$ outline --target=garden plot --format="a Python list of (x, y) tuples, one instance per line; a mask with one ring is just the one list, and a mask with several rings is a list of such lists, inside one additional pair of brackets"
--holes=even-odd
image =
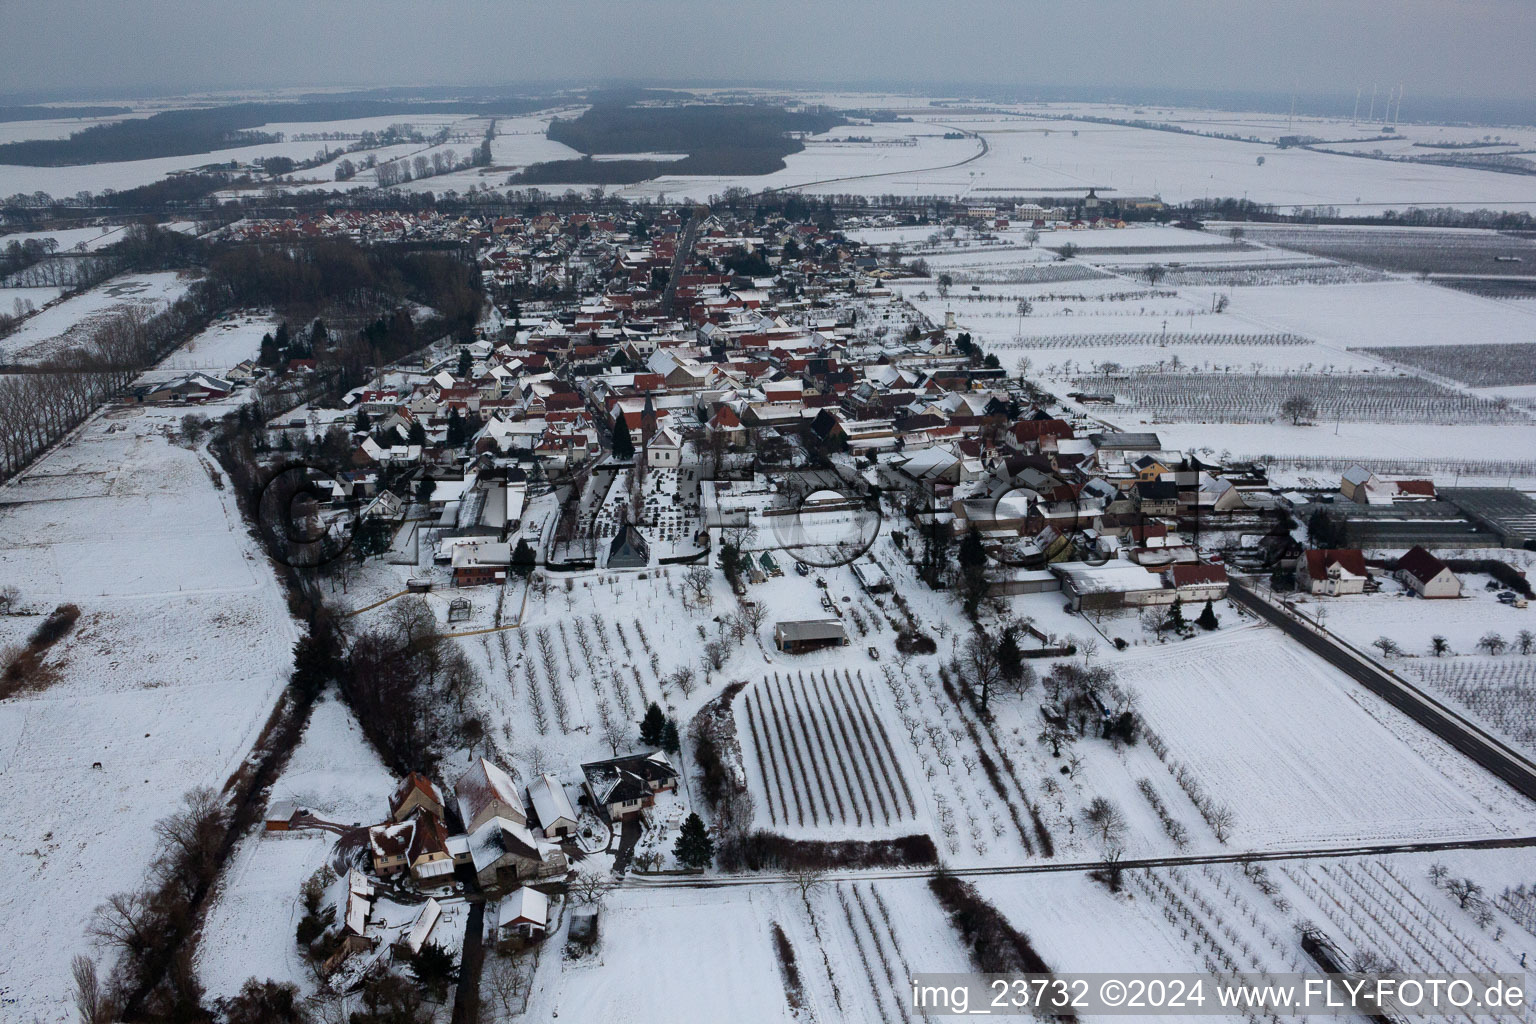
[(220, 375), (245, 360), (255, 360), (259, 354), (262, 336), (276, 330), (277, 324), (267, 315), (237, 314), (211, 325), (158, 364), (158, 369), (200, 370)]
[(1288, 397), (1303, 396), (1314, 404), (1316, 421), (1346, 420), (1379, 423), (1483, 424), (1530, 422), (1529, 414), (1506, 403), (1466, 394), (1418, 377), (1378, 374), (1313, 374), (1169, 373), (1140, 369), (1109, 379), (1078, 381), (1085, 390), (1112, 390), (1118, 399), (1155, 421), (1264, 422), (1281, 418), (1281, 405)]
[(1475, 387), (1490, 388), (1536, 384), (1536, 343), (1513, 342), (1508, 344), (1481, 344), (1371, 348), (1362, 350), (1385, 362), (1404, 365)]
[[(197, 962), (199, 977), (213, 998), (235, 994), (249, 976), (293, 982), (307, 992), (315, 977), (295, 941), (295, 929), (302, 912), (299, 895), (304, 880), (329, 861), (337, 837), (331, 832), (306, 830), (281, 833), (256, 832), (245, 837), (225, 870), (203, 927)], [(364, 737), (349, 709), (334, 695), (317, 702), (302, 740), (271, 790), (270, 801), (291, 800), (320, 818), (342, 824), (369, 824), (386, 817), (388, 796), (396, 782)]]
[(1170, 772), (1180, 762), (1198, 788), (1234, 813), (1233, 845), (1255, 849), (1368, 841), (1468, 837), (1530, 828), (1532, 813), (1502, 787), (1317, 660), (1272, 631), (1246, 629), (1143, 653), (1121, 663), (1120, 680), (1139, 689), (1146, 722), (1165, 742)]
[(742, 695), (737, 734), (751, 739), (752, 753), (745, 755), (756, 769), (763, 804), (773, 827), (857, 829), (894, 827), (917, 818), (917, 806), (891, 736), (875, 707), (868, 687), (861, 675), (813, 670), (767, 676)]
[[(585, 958), (567, 959), (559, 954), (565, 939), (564, 928), (552, 934), (540, 957), (524, 1017), (529, 1020), (611, 1021), (638, 1024), (655, 1021), (733, 1021), (749, 1011), (754, 1021), (798, 1021), (786, 997), (786, 983), (776, 955), (772, 924), (798, 914), (799, 897), (786, 887), (756, 892), (750, 902), (732, 890), (654, 889), (618, 889), (612, 893), (602, 913), (599, 946)], [(821, 965), (817, 947), (807, 944), (797, 950), (801, 975)], [(815, 1019), (834, 1020), (835, 1005), (813, 1005)]]
[[(22, 493), (26, 502), (0, 508), (0, 577), (19, 588), (23, 601), (46, 609), (67, 598), (81, 607), (81, 621), (48, 658), (61, 678), (43, 692), (21, 695), (0, 705), (0, 772), (7, 782), (0, 852), (13, 866), (0, 907), (33, 951), (9, 966), (10, 1011), (23, 1020), (72, 1021), (67, 997), (70, 958), (90, 949), (85, 933), (94, 908), (110, 894), (140, 887), (157, 853), (154, 823), (177, 808), (185, 791), (197, 786), (221, 787), (245, 759), (287, 679), (297, 629), (287, 612), (284, 595), (247, 532), (228, 490), (218, 490), (198, 454), (168, 443), (151, 417), (111, 421), (97, 417), (72, 441), (16, 481), (28, 490), (0, 487), (0, 502)], [(81, 497), (73, 479), (77, 472), (92, 484)], [(38, 893), (68, 894), (68, 899), (39, 899)], [(61, 489), (55, 501), (45, 496), (54, 483)]]

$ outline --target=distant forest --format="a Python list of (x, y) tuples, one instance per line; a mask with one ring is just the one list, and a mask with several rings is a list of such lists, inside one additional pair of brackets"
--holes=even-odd
[(128, 115), (132, 113), (132, 107), (99, 106), (81, 106), (61, 107), (39, 106), (0, 106), (0, 122), (13, 122), (81, 118), (93, 118)]
[[(663, 174), (696, 175), (767, 174), (785, 167), (783, 157), (804, 148), (789, 132), (822, 133), (845, 122), (839, 115), (823, 113), (791, 113), (780, 107), (753, 105), (697, 105), (670, 107), (643, 107), (599, 103), (574, 120), (553, 120), (547, 135), (587, 155), (584, 159), (537, 163), (511, 180), (521, 184), (630, 184)], [(597, 161), (590, 155), (681, 151), (689, 155), (681, 161), (629, 160)]]
[(22, 141), (0, 145), (0, 163), (34, 166), (60, 166), (190, 155), (273, 141), (273, 136), (249, 130), (272, 122), (319, 122), (407, 114), (461, 114), (511, 116), (532, 112), (548, 104), (541, 98), (466, 102), (421, 102), (348, 99), (297, 103), (240, 104), (206, 109), (166, 111), (146, 118), (90, 127), (63, 139)]

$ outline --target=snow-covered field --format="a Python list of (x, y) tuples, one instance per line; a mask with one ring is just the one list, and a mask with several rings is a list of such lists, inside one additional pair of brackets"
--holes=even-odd
[(30, 318), (16, 331), (0, 340), (0, 361), (37, 362), (83, 340), (80, 335), (91, 326), (121, 309), (137, 306), (152, 314), (171, 304), (185, 292), (190, 283), (175, 272), (122, 275), (105, 282), (87, 292), (55, 305)]
[(170, 419), (135, 411), (94, 417), (71, 441), (0, 491), (0, 577), (19, 588), (24, 604), (45, 612), (67, 600), (83, 610), (77, 628), (49, 655), (61, 678), (44, 692), (20, 695), (0, 705), (0, 773), (6, 780), (0, 851), (12, 865), (0, 902), (17, 935), (27, 935), (28, 956), (13, 959), (2, 986), (17, 1020), (69, 1021), (69, 958), (88, 949), (86, 932), (93, 910), (106, 896), (142, 886), (156, 850), (153, 823), (175, 810), (185, 792), (196, 786), (221, 788), (249, 751), (287, 677), (296, 628), (287, 612), (282, 592), (242, 523), (230, 492), (215, 487), (207, 457), (170, 443), (163, 433)]
[(1529, 805), (1330, 668), (1267, 627), (1224, 632), (1141, 655), (1123, 664), (1120, 678), (1139, 689), (1147, 724), (1167, 741), (1170, 756), (1190, 765), (1204, 790), (1236, 813), (1235, 845), (1256, 849), (1398, 839), (1490, 835), (1529, 830), (1536, 819)]
[[(785, 170), (766, 176), (710, 178), (663, 177), (622, 190), (624, 195), (668, 195), (701, 199), (735, 185), (751, 189), (796, 187), (815, 193), (938, 195), (984, 198), (991, 195), (1078, 193), (1090, 187), (1131, 195), (1159, 195), (1169, 203), (1216, 197), (1242, 197), (1283, 207), (1334, 206), (1368, 212), (1415, 205), (1536, 209), (1536, 190), (1528, 178), (1480, 170), (1391, 162), (1118, 125), (1048, 119), (1021, 105), (1014, 114), (924, 109), (916, 98), (909, 112), (914, 122), (836, 128), (811, 140), (804, 152), (788, 156)], [(917, 141), (917, 147), (834, 146), (823, 140), (864, 133)], [(975, 138), (943, 140), (945, 131), (975, 133), (987, 142), (984, 154)], [(1092, 105), (1084, 105), (1079, 112), (1100, 117)], [(1273, 124), (1273, 115), (1261, 115), (1259, 121)]]

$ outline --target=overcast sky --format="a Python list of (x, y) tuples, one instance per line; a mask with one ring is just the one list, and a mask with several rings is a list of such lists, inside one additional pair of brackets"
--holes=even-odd
[(930, 81), (1059, 86), (1140, 86), (1352, 94), (1357, 86), (1404, 84), (1412, 96), (1530, 98), (1536, 78), (1536, 2), (1525, 0), (961, 0), (778, 0), (768, 3), (741, 0), (348, 0), (0, 0), (0, 92), (182, 91), (237, 88), (465, 84), (611, 80), (785, 82)]

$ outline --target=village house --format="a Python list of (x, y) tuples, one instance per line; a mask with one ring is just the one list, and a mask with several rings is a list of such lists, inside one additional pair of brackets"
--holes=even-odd
[(485, 758), (479, 758), (454, 784), (455, 800), (462, 827), (471, 834), (492, 817), (503, 817), (522, 825), (527, 823), (525, 807), (510, 776)]
[(1361, 551), (1349, 549), (1318, 549), (1306, 551), (1303, 562), (1308, 591), (1314, 595), (1331, 596), (1361, 594), (1370, 575)]
[(656, 793), (676, 789), (679, 779), (678, 771), (660, 750), (648, 755), (631, 755), (582, 765), (585, 793), (592, 806), (602, 811), (611, 822), (637, 819), (646, 808), (653, 806)]
[(1421, 597), (1433, 599), (1461, 597), (1461, 583), (1445, 562), (1420, 546), (1414, 546), (1398, 559), (1395, 575), (1398, 580)]
[(417, 772), (410, 772), (393, 793), (389, 801), (390, 818), (396, 822), (403, 822), (413, 816), (417, 810), (424, 809), (440, 819), (445, 808), (439, 790), (429, 779)]

